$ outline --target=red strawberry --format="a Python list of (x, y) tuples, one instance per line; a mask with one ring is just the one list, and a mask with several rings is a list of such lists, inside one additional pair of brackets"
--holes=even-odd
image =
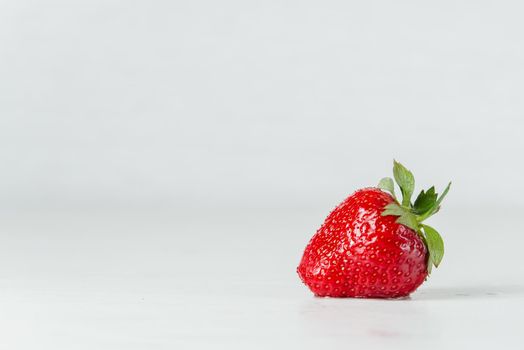
[(343, 297), (391, 298), (407, 296), (421, 285), (431, 271), (431, 265), (438, 266), (443, 256), (444, 249), (442, 239), (435, 229), (421, 223), (427, 218), (437, 212), (442, 200), (449, 190), (450, 184), (439, 198), (435, 192), (434, 187), (421, 192), (412, 205), (411, 198), (414, 188), (414, 179), (412, 173), (395, 160), (394, 165), (394, 177), (402, 192), (403, 200), (399, 203), (395, 197), (393, 180), (389, 178), (381, 179), (378, 188), (361, 189), (350, 196), (331, 212), (307, 246), (297, 270), (301, 279), (316, 296)]

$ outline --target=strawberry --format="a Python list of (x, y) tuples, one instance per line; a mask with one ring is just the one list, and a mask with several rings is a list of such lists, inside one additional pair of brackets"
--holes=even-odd
[(398, 201), (395, 195), (394, 184), (392, 178), (384, 178), (379, 183), (378, 188), (366, 188), (356, 191), (332, 211), (306, 247), (297, 271), (301, 279), (316, 296), (376, 298), (392, 298), (405, 297), (417, 289), (430, 274), (432, 266), (438, 267), (443, 257), (444, 249), (442, 238), (436, 230), (422, 222), (439, 210), (442, 200), (449, 190), (451, 182), (439, 197), (433, 186), (428, 191), (421, 191), (413, 204), (411, 200), (415, 182), (412, 173), (399, 163), (394, 161), (393, 173), (402, 195), (402, 200)]

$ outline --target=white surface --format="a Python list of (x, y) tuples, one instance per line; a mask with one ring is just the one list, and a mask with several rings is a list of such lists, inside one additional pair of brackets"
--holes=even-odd
[(253, 211), (184, 213), (180, 211), (151, 210), (147, 211), (80, 212), (68, 211), (1, 215), (2, 243), (0, 247), (0, 309), (1, 349), (199, 349), (294, 348), (315, 349), (331, 347), (363, 348), (446, 349), (466, 346), (477, 349), (521, 349), (524, 338), (522, 327), (524, 320), (524, 273), (518, 241), (518, 221), (506, 215), (475, 215), (453, 216), (444, 210), (438, 222), (433, 221), (445, 236), (447, 247), (444, 263), (410, 299), (401, 300), (315, 299), (300, 282), (295, 272), (303, 247), (326, 213), (322, 211)]

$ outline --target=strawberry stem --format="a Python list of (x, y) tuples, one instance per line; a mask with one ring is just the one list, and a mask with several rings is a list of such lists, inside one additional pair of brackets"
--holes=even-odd
[(382, 216), (392, 215), (398, 217), (396, 222), (404, 225), (412, 229), (417, 232), (426, 246), (428, 253), (427, 269), (429, 275), (432, 266), (438, 267), (442, 259), (444, 252), (444, 245), (440, 235), (434, 228), (421, 223), (425, 220), (438, 212), (442, 201), (449, 191), (451, 185), (451, 181), (439, 197), (433, 186), (425, 192), (423, 189), (412, 204), (411, 198), (414, 191), (415, 181), (413, 174), (400, 163), (394, 160), (393, 173), (395, 181), (400, 189), (402, 196), (401, 205), (398, 201), (394, 189), (394, 181), (390, 178), (383, 178), (377, 187), (392, 194), (395, 201), (385, 206)]

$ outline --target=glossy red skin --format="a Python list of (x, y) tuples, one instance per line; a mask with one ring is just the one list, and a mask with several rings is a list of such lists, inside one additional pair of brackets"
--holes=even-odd
[(427, 251), (425, 245), (415, 231), (403, 225), (395, 223), (397, 216), (380, 216), (386, 204), (395, 201), (390, 195), (376, 188), (368, 188), (357, 191), (332, 211), (307, 245), (297, 271), (302, 280), (316, 296), (338, 297), (391, 298), (405, 297), (417, 289), (427, 277)]

